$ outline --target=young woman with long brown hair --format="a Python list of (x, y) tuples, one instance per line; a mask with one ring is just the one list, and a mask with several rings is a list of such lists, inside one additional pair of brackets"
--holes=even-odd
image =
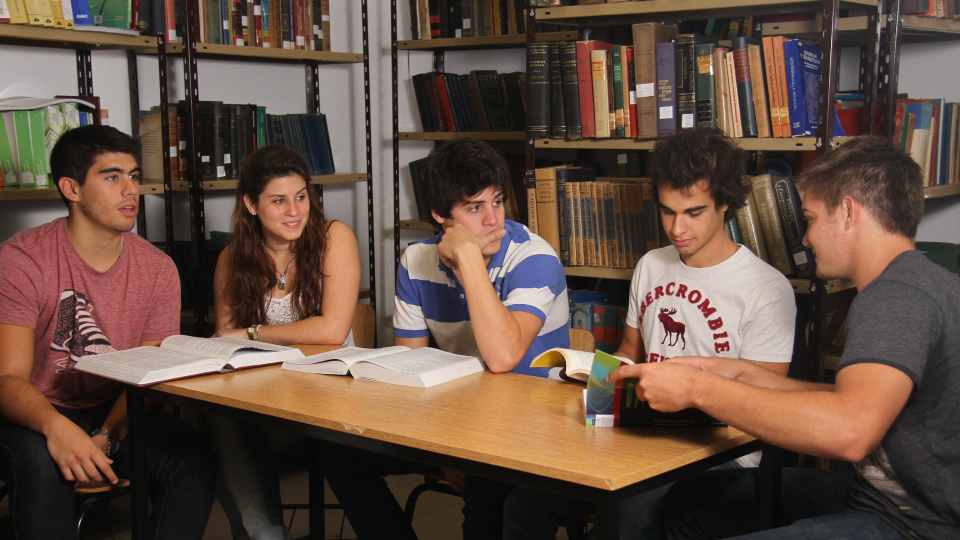
[[(215, 278), (216, 337), (233, 337), (282, 344), (353, 344), (351, 326), (359, 292), (360, 268), (357, 240), (349, 227), (339, 221), (326, 221), (318, 197), (309, 184), (310, 175), (306, 163), (294, 150), (276, 143), (257, 150), (242, 165), (232, 221), (232, 241), (219, 257)], [(220, 493), (220, 499), (231, 498), (242, 519), (242, 526), (251, 540), (289, 539), (289, 532), (283, 525), (274, 453), (296, 437), (236, 421), (210, 415), (211, 430), (220, 455), (220, 471), (228, 494)]]

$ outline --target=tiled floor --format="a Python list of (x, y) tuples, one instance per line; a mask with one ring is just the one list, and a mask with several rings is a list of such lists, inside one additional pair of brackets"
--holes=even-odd
[[(418, 501), (413, 526), (421, 540), (447, 540), (461, 538), (462, 502), (460, 498), (434, 492), (425, 492)], [(83, 540), (126, 540), (130, 539), (129, 526), (129, 501), (124, 497), (108, 505), (101, 505), (89, 513), (83, 528)], [(203, 540), (233, 540), (226, 516), (219, 503), (215, 503)], [(281, 494), (284, 501), (298, 502), (307, 500), (307, 474), (303, 473), (281, 481)], [(336, 510), (327, 510), (326, 515), (326, 539), (351, 539), (356, 537), (348, 521), (344, 522), (341, 536), (342, 511)], [(417, 475), (388, 477), (388, 483), (400, 502), (405, 501), (410, 491), (424, 479)], [(285, 511), (285, 521), (294, 518), (291, 531), (294, 538), (305, 537), (308, 532), (308, 513), (304, 511)], [(11, 538), (6, 498), (0, 505), (0, 539)], [(327, 488), (326, 499), (328, 503), (336, 501)], [(565, 540), (566, 536), (562, 530), (558, 538)]]

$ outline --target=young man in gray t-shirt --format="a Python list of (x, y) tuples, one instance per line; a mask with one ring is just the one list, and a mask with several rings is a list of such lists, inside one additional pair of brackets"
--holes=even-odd
[(914, 239), (923, 211), (922, 170), (909, 156), (876, 138), (860, 137), (818, 159), (801, 177), (799, 187), (804, 192), (803, 211), (809, 227), (804, 242), (813, 249), (819, 278), (853, 280), (859, 292), (847, 316), (845, 349), (834, 384), (813, 384), (782, 378), (737, 359), (679, 357), (668, 362), (622, 367), (608, 378), (640, 377), (637, 392), (656, 410), (675, 411), (694, 406), (773, 445), (807, 454), (856, 463), (856, 474), (799, 469), (784, 470), (780, 529), (757, 532), (756, 471), (711, 471), (677, 484), (667, 497), (667, 538), (727, 538), (745, 534), (752, 539), (830, 538), (835, 539), (886, 538), (960, 539), (960, 424), (955, 419), (960, 403), (960, 278), (931, 263), (915, 250)]

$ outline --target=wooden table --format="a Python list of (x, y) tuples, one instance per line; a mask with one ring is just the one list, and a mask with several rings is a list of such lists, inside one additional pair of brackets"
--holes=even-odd
[[(137, 538), (147, 518), (146, 484), (137, 480), (146, 477), (142, 455), (143, 397), (298, 432), (317, 439), (351, 446), (594, 501), (597, 505), (597, 538), (618, 538), (620, 500), (760, 449), (760, 442), (735, 428), (589, 428), (584, 425), (581, 398), (583, 386), (522, 375), (481, 373), (424, 389), (290, 371), (273, 366), (225, 374), (204, 376), (129, 390), (129, 401), (133, 494), (133, 538)], [(322, 509), (324, 488), (318, 459), (310, 470), (310, 505)], [(315, 539), (323, 534), (323, 511), (310, 511), (310, 531)], [(304, 354), (314, 354), (331, 347), (303, 346)]]

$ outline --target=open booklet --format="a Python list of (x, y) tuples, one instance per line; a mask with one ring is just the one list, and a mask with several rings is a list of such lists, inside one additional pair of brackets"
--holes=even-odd
[(303, 357), (303, 353), (297, 349), (273, 344), (234, 338), (200, 338), (181, 335), (174, 335), (165, 339), (159, 347), (138, 347), (122, 351), (81, 357), (75, 366), (76, 370), (138, 386), (143, 386), (197, 375), (222, 372), (280, 363), (289, 360)]
[[(561, 367), (565, 369), (563, 375), (569, 378), (585, 382), (588, 380), (594, 360), (594, 353), (560, 348), (554, 348), (544, 352), (539, 355), (531, 362), (530, 367)], [(629, 359), (621, 357), (615, 357), (627, 363), (632, 363)]]
[(692, 408), (670, 413), (657, 411), (651, 408), (647, 402), (638, 400), (635, 390), (638, 379), (621, 379), (614, 383), (606, 382), (607, 375), (622, 365), (629, 364), (621, 359), (596, 350), (586, 388), (583, 395), (586, 423), (587, 427), (683, 426), (722, 426), (726, 425), (702, 411)]
[(285, 361), (281, 369), (333, 375), (352, 375), (355, 379), (359, 379), (426, 388), (465, 376), (483, 371), (484, 367), (479, 358), (454, 354), (428, 347), (413, 349), (403, 346), (395, 346), (378, 349), (369, 349), (353, 347), (347, 347), (333, 351)]

